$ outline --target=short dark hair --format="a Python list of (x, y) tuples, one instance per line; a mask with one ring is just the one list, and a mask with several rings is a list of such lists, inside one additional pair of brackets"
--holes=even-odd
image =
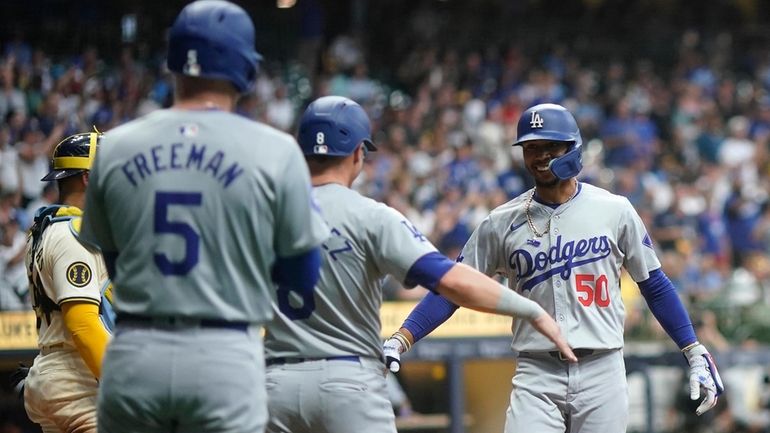
[(176, 91), (175, 96), (178, 98), (190, 98), (204, 91), (208, 91), (214, 89), (226, 92), (231, 92), (236, 95), (238, 94), (234, 85), (228, 81), (197, 77), (191, 77), (180, 74), (175, 74), (175, 79)]
[(317, 155), (305, 155), (305, 159), (308, 165), (311, 174), (315, 174), (323, 172), (336, 165), (345, 158), (345, 156), (341, 157), (328, 155), (319, 154)]

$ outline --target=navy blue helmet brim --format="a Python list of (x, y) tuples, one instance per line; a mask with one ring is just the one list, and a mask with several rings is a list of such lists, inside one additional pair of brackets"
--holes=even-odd
[(72, 176), (76, 175), (86, 170), (82, 169), (56, 169), (58, 170), (53, 170), (43, 177), (40, 181), (51, 181), (63, 179)]

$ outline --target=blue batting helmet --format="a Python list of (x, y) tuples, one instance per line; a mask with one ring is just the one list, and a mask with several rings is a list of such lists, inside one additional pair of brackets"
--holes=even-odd
[(371, 139), (371, 126), (369, 118), (363, 108), (355, 102), (347, 98), (338, 96), (326, 96), (313, 101), (307, 108), (303, 114), (299, 126), (298, 141), (305, 155), (317, 155), (346, 156), (350, 154), (363, 142), (367, 150), (377, 151)]
[(564, 180), (577, 176), (582, 168), (582, 140), (578, 126), (573, 116), (567, 109), (560, 105), (548, 103), (544, 103), (529, 108), (521, 114), (517, 127), (517, 140), (513, 145), (520, 145), (529, 141), (542, 140), (568, 142), (572, 143), (565, 154), (550, 161), (549, 165), (552, 173), (558, 178)]
[(170, 70), (187, 76), (230, 81), (240, 93), (245, 93), (252, 87), (256, 78), (258, 63), (262, 58), (255, 50), (255, 30), (251, 18), (241, 7), (223, 0), (200, 0), (189, 4), (180, 12), (170, 30), (167, 65)]
[(52, 162), (53, 169), (40, 180), (43, 181), (50, 181), (63, 179), (72, 176), (76, 175), (84, 171), (90, 170), (95, 156), (97, 147), (103, 134), (96, 132), (89, 133), (81, 133), (69, 136), (60, 142), (56, 147), (54, 151)]

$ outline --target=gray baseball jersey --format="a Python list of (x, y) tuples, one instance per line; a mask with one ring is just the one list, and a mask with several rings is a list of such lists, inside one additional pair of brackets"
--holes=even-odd
[[(607, 349), (622, 347), (625, 312), (620, 293), (621, 266), (625, 268), (636, 282), (646, 280), (650, 272), (660, 267), (652, 243), (640, 218), (628, 200), (589, 184), (581, 183), (576, 197), (554, 209), (532, 199), (530, 211), (532, 222), (540, 232), (550, 224), (550, 230), (542, 237), (536, 237), (530, 228), (525, 209), (531, 190), (493, 210), (474, 232), (462, 251), (463, 262), (490, 276), (497, 273), (508, 277), (509, 287), (537, 302), (556, 319), (570, 346), (574, 348)], [(512, 348), (518, 351), (551, 351), (556, 349), (552, 343), (533, 329), (528, 322), (514, 319), (512, 328), (513, 334)]]
[[(360, 195), (355, 191), (337, 184), (327, 184), (313, 189), (327, 223), (331, 228), (331, 235), (322, 245), (324, 252), (321, 273), (315, 294), (315, 309), (307, 319), (293, 320), (286, 314), (277, 314), (269, 326), (265, 339), (266, 357), (326, 357), (344, 355), (358, 355), (378, 359), (382, 357), (379, 312), (382, 301), (382, 279), (389, 274), (403, 282), (413, 263), (426, 254), (437, 250), (399, 211)], [(287, 308), (278, 305), (278, 312)]]
[[(271, 318), (273, 285), (269, 271), (277, 256), (292, 257), (318, 246), (329, 233), (318, 211), (311, 206), (309, 172), (297, 143), (287, 134), (224, 111), (168, 109), (154, 112), (108, 132), (102, 141), (90, 177), (81, 237), (100, 246), (104, 252), (118, 252), (113, 294), (118, 318), (117, 332), (106, 353), (98, 401), (99, 431), (125, 433), (163, 432), (171, 430), (205, 432), (262, 431), (267, 419), (263, 345), (259, 330), (231, 322), (263, 323)], [(121, 324), (121, 313), (146, 317)]]
[(160, 110), (110, 131), (103, 139), (92, 173), (87, 195), (87, 209), (81, 237), (107, 251), (120, 251), (116, 266), (115, 307), (118, 312), (156, 316), (184, 316), (261, 323), (271, 318), (270, 298), (273, 285), (270, 279), (270, 267), (277, 256), (294, 256), (316, 246), (328, 235), (320, 216), (310, 208), (309, 174), (298, 146), (292, 137), (274, 129), (228, 112), (205, 110), (172, 110)]
[(297, 311), (278, 300), (276, 315), (268, 327), (265, 343), (268, 366), (266, 384), (269, 396), (270, 419), (266, 430), (270, 433), (307, 433), (324, 432), (347, 433), (395, 433), (394, 413), (388, 400), (382, 357), (379, 311), (381, 305), (383, 278), (389, 274), (403, 282), (411, 266), (424, 255), (437, 250), (400, 212), (338, 184), (327, 184), (314, 189), (332, 234), (323, 244), (323, 263), (314, 298), (315, 310)]

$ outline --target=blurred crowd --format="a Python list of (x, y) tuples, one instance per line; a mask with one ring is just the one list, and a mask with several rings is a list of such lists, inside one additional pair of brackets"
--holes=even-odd
[[(386, 72), (369, 70), (372, 54), (357, 36), (344, 33), (325, 45), (310, 43), (296, 61), (264, 64), (254, 92), (240, 99), (238, 113), (293, 133), (298, 116), (309, 99), (325, 94), (345, 95), (361, 103), (370, 114), (379, 151), (371, 157), (354, 188), (401, 211), (446, 254), (455, 257), (472, 231), (490, 210), (531, 187), (519, 149), (512, 149), (519, 114), (534, 103), (553, 102), (565, 105), (577, 116), (584, 142), (582, 179), (629, 198), (644, 219), (667, 273), (687, 303), (702, 338), (718, 352), (731, 344), (751, 345), (770, 342), (770, 259), (770, 47), (741, 54), (742, 63), (733, 62), (738, 53), (730, 33), (705, 36), (693, 31), (683, 31), (671, 39), (676, 54), (669, 64), (642, 58), (629, 62), (610, 57), (589, 61), (572, 54), (569, 43), (557, 43), (533, 54), (531, 47), (509, 43), (491, 44), (479, 49), (456, 49), (438, 44), (415, 44)], [(127, 46), (115, 53), (101, 53), (92, 47), (58, 58), (18, 38), (3, 43), (0, 61), (0, 310), (29, 309), (24, 258), (25, 234), (37, 208), (57, 200), (56, 185), (39, 182), (48, 170), (53, 147), (68, 134), (96, 129), (108, 133), (112, 127), (171, 103), (172, 82), (159, 54)], [(629, 340), (664, 338), (632, 283), (623, 285)], [(386, 294), (390, 299), (419, 298), (423, 292), (405, 290), (391, 280)]]
[[(531, 105), (548, 101), (566, 105), (577, 117), (584, 141), (584, 168), (580, 178), (628, 197), (646, 221), (667, 272), (686, 299), (698, 306), (718, 308), (752, 308), (770, 297), (763, 288), (770, 275), (769, 141), (770, 126), (770, 50), (754, 53), (753, 63), (739, 71), (732, 69), (733, 47), (727, 32), (705, 41), (696, 32), (683, 32), (678, 38), (678, 55), (674, 64), (662, 66), (644, 58), (630, 64), (610, 59), (589, 64), (570, 54), (568, 45), (558, 45), (535, 56), (512, 44), (462, 52), (434, 45), (417, 46), (389, 71), (390, 83), (373, 77), (367, 67), (367, 52), (355, 37), (342, 34), (306, 62), (265, 63), (254, 92), (242, 98), (237, 112), (293, 133), (296, 119), (310, 98), (327, 93), (348, 96), (366, 107), (374, 122), (375, 139), (381, 150), (370, 159), (355, 188), (400, 210), (445, 253), (455, 256), (473, 229), (491, 209), (532, 187), (521, 163), (520, 149), (512, 149), (519, 112)], [(57, 199), (56, 185), (39, 182), (47, 171), (53, 146), (69, 134), (94, 128), (105, 133), (114, 126), (169, 104), (173, 85), (160, 57), (125, 46), (116, 57), (102, 54), (92, 47), (59, 60), (17, 38), (4, 44), (0, 64), (0, 309), (18, 309), (29, 305), (22, 254), (26, 231), (37, 208)], [(742, 329), (741, 339), (753, 337), (756, 330)], [(390, 297), (409, 296), (393, 286)], [(631, 313), (629, 327), (634, 328), (637, 318)], [(638, 302), (631, 292), (626, 299)]]

